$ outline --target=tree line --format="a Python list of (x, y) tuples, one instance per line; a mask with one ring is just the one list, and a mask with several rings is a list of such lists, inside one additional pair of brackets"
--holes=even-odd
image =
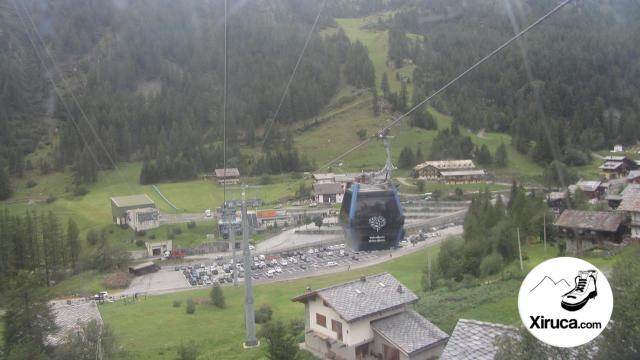
[[(481, 66), (432, 103), (438, 110), (451, 114), (458, 123), (473, 130), (484, 129), (512, 134), (515, 149), (543, 165), (556, 160), (568, 165), (582, 165), (591, 162), (590, 152), (608, 148), (615, 144), (635, 144), (640, 133), (638, 127), (640, 110), (635, 80), (640, 72), (636, 61), (635, 44), (640, 33), (640, 25), (632, 20), (640, 16), (640, 8), (635, 1), (625, 0), (607, 6), (593, 1), (570, 5), (534, 31)], [(408, 5), (377, 25), (390, 31), (390, 60), (397, 62), (405, 58), (412, 59), (416, 66), (412, 79), (416, 95), (424, 98), (507, 39), (515, 30), (501, 3), (432, 0)], [(521, 30), (555, 5), (554, 1), (523, 1), (521, 9), (515, 9), (514, 22)], [(421, 35), (415, 40), (408, 39), (406, 32)]]
[[(46, 213), (28, 212), (22, 215), (11, 215), (7, 209), (0, 213), (0, 280), (4, 283), (19, 279), (20, 272), (27, 272), (33, 275), (33, 280), (42, 286), (50, 286), (80, 271), (95, 269), (101, 271), (107, 271), (126, 268), (128, 255), (124, 249), (109, 242), (107, 229), (98, 232), (92, 229), (88, 232), (85, 240), (80, 239), (80, 232), (77, 224), (73, 219), (69, 219), (67, 223), (63, 224), (55, 213), (51, 212)], [(0, 295), (5, 290), (1, 288)]]
[[(527, 194), (523, 187), (514, 182), (506, 204), (500, 195), (494, 201), (488, 189), (475, 196), (472, 201), (464, 222), (464, 235), (462, 241), (450, 241), (443, 244), (437, 257), (434, 269), (426, 269), (423, 279), (425, 288), (431, 289), (446, 281), (454, 281), (458, 282), (471, 278), (498, 273), (506, 266), (518, 258), (518, 251), (517, 234), (518, 230), (523, 242), (532, 237), (541, 237), (543, 229), (543, 220), (545, 216), (552, 218), (548, 208), (539, 195), (533, 194)], [(550, 242), (554, 240), (553, 234), (550, 230), (547, 235)]]

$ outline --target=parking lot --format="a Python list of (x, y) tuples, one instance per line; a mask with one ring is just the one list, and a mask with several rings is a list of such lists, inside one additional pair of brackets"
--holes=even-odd
[[(346, 248), (344, 244), (336, 244), (320, 247), (313, 247), (289, 251), (274, 255), (257, 255), (252, 257), (252, 267), (251, 271), (253, 279), (257, 280), (266, 279), (272, 279), (291, 274), (301, 274), (328, 268), (351, 265), (383, 256), (388, 256), (389, 250), (379, 251), (353, 252)], [(245, 272), (243, 265), (240, 263), (233, 267), (233, 260), (228, 258), (219, 258), (215, 260), (174, 267), (174, 271), (181, 272), (188, 283), (192, 286), (204, 286), (216, 283), (233, 283), (234, 272), (237, 272), (239, 280), (243, 280)], [(243, 258), (239, 257), (237, 262), (242, 262)]]

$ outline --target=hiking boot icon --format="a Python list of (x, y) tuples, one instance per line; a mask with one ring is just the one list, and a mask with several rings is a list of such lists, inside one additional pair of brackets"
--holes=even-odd
[(566, 310), (574, 312), (579, 310), (584, 307), (589, 300), (597, 296), (596, 278), (597, 274), (596, 270), (588, 270), (584, 271), (579, 271), (579, 275), (575, 277), (575, 288), (562, 296), (561, 306)]

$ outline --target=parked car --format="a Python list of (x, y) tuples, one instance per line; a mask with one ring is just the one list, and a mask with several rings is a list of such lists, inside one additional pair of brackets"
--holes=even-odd
[(299, 267), (304, 270), (308, 268), (307, 267), (305, 264), (300, 264), (300, 266)]
[(326, 266), (331, 267), (339, 265), (337, 263), (337, 262), (332, 261), (328, 261)]

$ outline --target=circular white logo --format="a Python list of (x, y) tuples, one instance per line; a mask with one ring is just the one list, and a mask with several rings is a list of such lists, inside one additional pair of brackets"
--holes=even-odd
[(518, 300), (519, 313), (523, 324), (531, 334), (541, 341), (553, 346), (562, 347), (573, 347), (582, 345), (592, 340), (602, 332), (610, 319), (613, 307), (613, 297), (611, 288), (607, 279), (595, 266), (584, 260), (571, 257), (560, 257), (544, 261), (528, 273), (520, 288)]
[(386, 220), (384, 217), (380, 216), (374, 216), (368, 219), (368, 221), (371, 227), (378, 232), (386, 225)]

